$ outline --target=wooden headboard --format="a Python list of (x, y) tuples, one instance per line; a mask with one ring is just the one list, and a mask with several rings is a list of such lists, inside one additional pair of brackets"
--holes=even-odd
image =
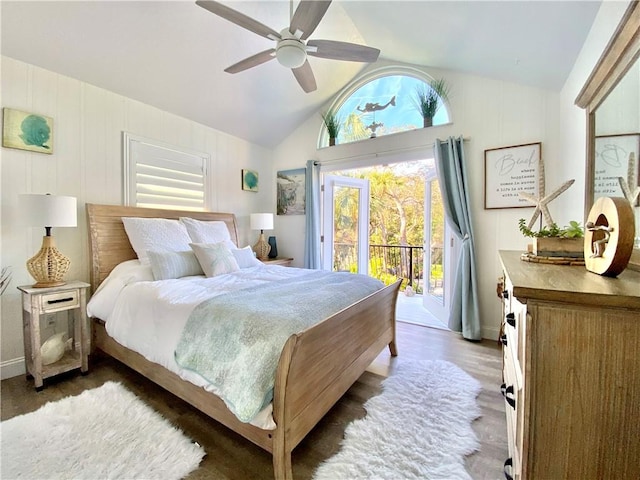
[(138, 258), (130, 243), (122, 222), (122, 217), (136, 217), (178, 219), (180, 217), (188, 217), (205, 221), (224, 221), (229, 230), (232, 241), (237, 245), (238, 238), (236, 218), (234, 214), (228, 213), (159, 209), (112, 205), (86, 204), (90, 252), (90, 275), (91, 291), (94, 292), (100, 284), (119, 263)]

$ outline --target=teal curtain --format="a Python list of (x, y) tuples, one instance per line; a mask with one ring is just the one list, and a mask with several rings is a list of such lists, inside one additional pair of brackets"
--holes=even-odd
[(309, 160), (306, 165), (305, 186), (306, 203), (305, 220), (305, 238), (304, 267), (311, 269), (321, 269), (320, 219), (320, 166), (315, 164), (315, 161)]
[(434, 146), (437, 171), (445, 212), (451, 228), (461, 240), (461, 252), (459, 257), (452, 295), (449, 328), (462, 333), (465, 339), (474, 340), (481, 340), (481, 328), (479, 311), (474, 238), (471, 220), (471, 216), (465, 157), (463, 145), (463, 137), (456, 138), (450, 137), (445, 143), (437, 139)]

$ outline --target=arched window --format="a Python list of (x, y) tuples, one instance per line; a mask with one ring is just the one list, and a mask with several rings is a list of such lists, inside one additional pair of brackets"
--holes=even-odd
[[(432, 91), (431, 85), (435, 85), (434, 81), (419, 77), (415, 72), (407, 73), (396, 67), (382, 72), (378, 71), (348, 88), (336, 101), (331, 111), (335, 111), (342, 127), (335, 143), (342, 144), (424, 127), (423, 117), (417, 105), (418, 94)], [(438, 106), (432, 125), (442, 125), (450, 122), (447, 104), (438, 96)], [(319, 147), (329, 146), (329, 138), (324, 125), (319, 140)]]

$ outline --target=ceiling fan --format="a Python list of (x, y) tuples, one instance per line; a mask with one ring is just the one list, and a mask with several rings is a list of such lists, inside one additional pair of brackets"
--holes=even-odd
[(380, 50), (374, 48), (346, 42), (327, 40), (307, 40), (316, 28), (325, 14), (332, 0), (301, 0), (291, 18), (289, 27), (277, 32), (257, 21), (216, 1), (198, 0), (195, 4), (231, 22), (259, 35), (277, 42), (276, 47), (263, 51), (245, 59), (225, 69), (229, 73), (237, 73), (259, 65), (276, 58), (281, 65), (291, 69), (298, 82), (305, 92), (309, 93), (317, 89), (315, 78), (307, 57), (308, 55), (328, 59), (371, 63), (377, 60)]

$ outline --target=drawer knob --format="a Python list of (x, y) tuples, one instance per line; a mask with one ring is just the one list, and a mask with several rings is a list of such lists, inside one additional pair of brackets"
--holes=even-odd
[(504, 462), (504, 468), (503, 470), (505, 477), (506, 480), (513, 480), (513, 476), (509, 473), (512, 469), (513, 465), (513, 461), (511, 457)]
[(504, 299), (509, 299), (509, 292), (510, 291), (506, 290), (504, 291), (503, 291), (502, 295)]
[(501, 388), (501, 392), (508, 404), (515, 410), (516, 408), (516, 402), (513, 385), (508, 386), (504, 383), (503, 383), (500, 388)]
[(506, 323), (515, 328), (516, 327), (515, 314), (513, 313), (508, 313), (506, 316)]

